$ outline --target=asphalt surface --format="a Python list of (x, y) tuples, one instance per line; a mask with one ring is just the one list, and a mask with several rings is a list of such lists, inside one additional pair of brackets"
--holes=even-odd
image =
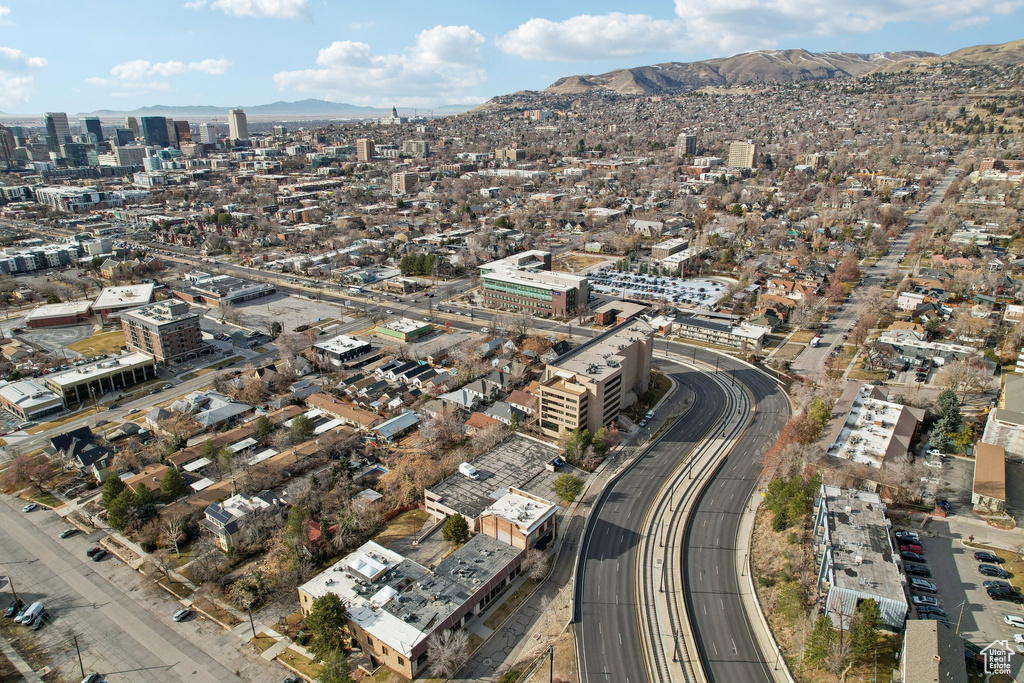
[(574, 605), (581, 683), (608, 681), (619, 683), (637, 683), (647, 680), (646, 666), (643, 660), (635, 601), (634, 568), (637, 546), (645, 512), (665, 479), (718, 418), (725, 404), (725, 395), (717, 384), (707, 375), (672, 363), (670, 375), (678, 382), (692, 391), (698, 399), (688, 413), (673, 425), (640, 457), (605, 490), (594, 506), (584, 537), (579, 573), (576, 580)]
[(751, 424), (737, 441), (732, 452), (711, 480), (696, 504), (686, 536), (683, 565), (687, 605), (694, 634), (708, 680), (726, 682), (773, 681), (770, 670), (774, 663), (773, 653), (762, 653), (753, 635), (739, 592), (739, 582), (749, 580), (736, 574), (736, 544), (739, 521), (759, 479), (764, 452), (771, 446), (789, 416), (789, 403), (782, 389), (766, 375), (730, 359), (722, 358), (722, 371), (731, 372), (735, 368), (736, 380), (746, 386), (754, 396), (755, 406)]
[(916, 231), (924, 226), (929, 210), (941, 202), (955, 175), (950, 171), (934, 185), (932, 191), (919, 210), (911, 216), (906, 227), (892, 243), (886, 254), (874, 264), (863, 269), (863, 280), (851, 294), (846, 303), (842, 304), (828, 321), (828, 327), (822, 331), (820, 344), (816, 347), (807, 346), (791, 364), (792, 371), (800, 374), (813, 375), (823, 372), (825, 361), (834, 349), (842, 346), (844, 334), (848, 333), (864, 313), (867, 289), (879, 285), (898, 270), (900, 261), (905, 257), (908, 243)]

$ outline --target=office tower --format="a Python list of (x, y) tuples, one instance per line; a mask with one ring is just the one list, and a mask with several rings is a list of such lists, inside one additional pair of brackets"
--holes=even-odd
[(169, 140), (167, 128), (166, 118), (161, 116), (149, 116), (141, 118), (141, 128), (142, 136), (146, 144), (163, 148), (169, 146)]
[(93, 144), (75, 143), (69, 142), (61, 145), (60, 150), (60, 156), (67, 160), (68, 165), (72, 167), (84, 167), (97, 164), (90, 163), (90, 152), (92, 152), (95, 160), (95, 148)]
[(430, 148), (428, 142), (424, 140), (408, 140), (403, 142), (402, 153), (414, 157), (425, 157), (429, 155)]
[(357, 160), (361, 162), (366, 162), (371, 161), (375, 153), (375, 142), (371, 139), (361, 138), (356, 140)]
[(229, 138), (232, 142), (239, 141), (246, 141), (249, 139), (246, 115), (242, 109), (232, 109), (228, 111)]
[(756, 145), (752, 140), (744, 141), (730, 142), (728, 150), (728, 159), (727, 166), (730, 168), (753, 168), (756, 154)]
[(125, 127), (132, 131), (134, 138), (138, 140), (142, 137), (138, 121), (135, 117), (129, 116), (125, 118)]
[(273, 128), (273, 135), (276, 137), (284, 137), (287, 133), (287, 128), (283, 125), (274, 125)]
[(696, 135), (684, 133), (682, 133), (677, 137), (676, 148), (676, 157), (681, 158), (688, 156), (695, 156), (697, 148), (697, 140)]
[(44, 122), (46, 129), (47, 146), (50, 152), (59, 152), (61, 145), (71, 141), (70, 129), (66, 113), (62, 112), (47, 112), (44, 117)]
[(215, 144), (218, 138), (217, 125), (216, 123), (203, 123), (199, 125), (199, 141), (203, 144)]
[(176, 134), (176, 138), (179, 145), (184, 142), (191, 142), (192, 139), (191, 134), (191, 129), (188, 121), (184, 120), (178, 121), (174, 121), (174, 126)]
[(11, 129), (0, 124), (0, 161), (4, 161), (8, 164), (13, 160), (15, 145), (15, 137)]
[(82, 119), (81, 124), (83, 133), (88, 133), (96, 136), (95, 143), (102, 143), (104, 139), (102, 131), (101, 123), (98, 117), (87, 117)]
[(165, 123), (167, 131), (168, 143), (171, 146), (175, 146), (178, 144), (177, 131), (174, 120), (166, 117)]
[(146, 148), (141, 146), (134, 145), (132, 146), (114, 146), (113, 151), (117, 165), (122, 166), (143, 166), (146, 155)]
[(130, 143), (136, 139), (134, 134), (129, 128), (115, 128), (111, 137), (111, 141), (114, 146), (123, 146)]

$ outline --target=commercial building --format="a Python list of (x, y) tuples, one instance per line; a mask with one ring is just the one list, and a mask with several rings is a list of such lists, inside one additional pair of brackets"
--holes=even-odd
[(95, 136), (95, 140), (90, 140), (95, 143), (100, 143), (104, 142), (104, 138), (101, 123), (98, 117), (84, 117), (81, 122), (82, 129), (84, 134)]
[(0, 272), (12, 274), (42, 270), (70, 265), (79, 259), (79, 248), (77, 244), (52, 244), (29, 247), (4, 247), (0, 256)]
[(175, 136), (179, 146), (183, 143), (188, 143), (192, 141), (190, 126), (188, 120), (176, 120), (174, 122)]
[(65, 406), (69, 406), (87, 401), (105, 394), (120, 391), (128, 387), (156, 377), (156, 366), (153, 358), (143, 353), (134, 352), (72, 368), (68, 370), (47, 375), (44, 381), (47, 388), (60, 396)]
[(199, 142), (205, 145), (211, 145), (216, 143), (219, 135), (217, 124), (207, 122), (199, 124)]
[(372, 160), (375, 154), (375, 142), (371, 139), (365, 138), (361, 138), (356, 140), (356, 148), (357, 160), (360, 162), (368, 162)]
[(142, 166), (147, 153), (146, 147), (135, 145), (129, 145), (127, 146), (114, 146), (112, 151), (115, 161), (118, 166)]
[(341, 334), (328, 340), (315, 343), (312, 348), (321, 360), (325, 360), (336, 366), (341, 366), (372, 351), (372, 347), (370, 343), (345, 334)]
[(826, 452), (829, 456), (843, 458), (880, 469), (885, 462), (893, 462), (907, 457), (913, 441), (924, 418), (924, 410), (889, 401), (883, 388), (866, 385), (858, 387), (854, 385), (845, 391), (833, 409), (833, 413), (846, 414), (846, 419), (834, 421), (831, 432), (825, 442), (830, 444)]
[(478, 534), (431, 570), (371, 541), (298, 588), (300, 606), (304, 614), (309, 614), (315, 600), (329, 592), (338, 595), (346, 608), (347, 626), (358, 644), (374, 665), (382, 664), (409, 678), (414, 678), (426, 669), (428, 660), (427, 643), (432, 634), (463, 627), (475, 616), (481, 614), (520, 572), (525, 552), (484, 534)]
[(589, 301), (590, 290), (588, 278), (565, 273), (550, 272), (550, 252), (531, 251), (518, 254), (480, 266), (484, 304), (490, 308), (524, 310), (534, 315), (543, 315), (555, 317), (570, 317)]
[(764, 336), (769, 330), (765, 327), (742, 323), (738, 325), (693, 315), (678, 315), (671, 326), (671, 332), (679, 337), (732, 348), (741, 348), (745, 346), (752, 350), (761, 348)]
[(1016, 373), (1005, 373), (1003, 390), (998, 405), (989, 412), (982, 440), (986, 443), (1002, 446), (1007, 455), (1017, 459), (1024, 458), (1024, 376)]
[(519, 549), (526, 550), (540, 543), (549, 543), (556, 535), (556, 517), (557, 505), (548, 500), (510, 486), (506, 493), (481, 513), (477, 521), (477, 527), (480, 533), (485, 534)]
[(677, 138), (676, 145), (676, 158), (682, 158), (688, 156), (695, 156), (697, 149), (697, 135), (685, 133), (680, 133)]
[(218, 547), (226, 553), (239, 543), (247, 521), (252, 521), (252, 515), (279, 507), (282, 503), (271, 491), (265, 490), (251, 497), (240, 494), (236, 494), (219, 503), (212, 503), (206, 508), (202, 526), (212, 534)]
[(134, 138), (137, 140), (142, 138), (141, 129), (137, 118), (133, 116), (126, 116), (124, 123), (124, 127), (131, 131)]
[(655, 260), (661, 260), (669, 257), (686, 249), (689, 245), (689, 241), (681, 238), (677, 238), (664, 241), (654, 245), (651, 249), (651, 258)]
[(98, 315), (104, 323), (118, 321), (120, 316), (121, 312), (144, 305), (153, 301), (155, 286), (152, 282), (143, 284), (104, 288), (93, 303), (93, 312)]
[(874, 599), (878, 605), (882, 626), (897, 631), (903, 628), (908, 609), (903, 579), (898, 565), (885, 514), (885, 507), (876, 493), (854, 490), (822, 485), (815, 505), (813, 531), (813, 546), (817, 570), (817, 585), (819, 596), (824, 598), (825, 610), (835, 625), (849, 629), (858, 604), (863, 600)]
[(247, 142), (249, 138), (246, 115), (241, 108), (229, 110), (228, 115), (229, 137), (232, 143)]
[(398, 339), (404, 342), (408, 342), (431, 333), (433, 328), (427, 323), (406, 318), (400, 318), (383, 323), (375, 328), (375, 333), (380, 335)]
[(191, 303), (218, 307), (224, 302), (235, 304), (273, 294), (277, 291), (272, 284), (258, 283), (228, 275), (213, 276), (205, 273), (194, 272), (186, 275), (186, 279), (190, 284), (176, 287), (172, 292), (175, 297)]
[(60, 152), (60, 145), (72, 142), (72, 139), (67, 114), (63, 112), (47, 112), (44, 116), (44, 124), (46, 131), (46, 142), (48, 150), (55, 153)]
[(612, 300), (593, 310), (595, 323), (602, 325), (611, 325), (609, 324), (622, 325), (627, 321), (636, 317), (648, 309), (649, 307), (645, 305), (628, 301), (616, 301)]
[(142, 352), (152, 356), (157, 363), (164, 364), (195, 358), (210, 351), (202, 339), (200, 328), (200, 314), (191, 311), (188, 303), (181, 301), (164, 301), (150, 304), (121, 313), (120, 318), (128, 351)]
[(168, 147), (170, 143), (168, 134), (166, 118), (162, 116), (145, 116), (141, 118), (141, 134), (146, 144), (161, 148)]
[(60, 412), (64, 410), (62, 398), (50, 390), (42, 383), (34, 379), (28, 379), (10, 382), (6, 380), (0, 380), (0, 407), (23, 420), (37, 420)]
[(641, 320), (633, 320), (618, 326), (557, 358), (547, 365), (538, 392), (539, 423), (543, 434), (556, 438), (564, 432), (580, 428), (588, 429), (591, 434), (616, 420), (622, 410), (632, 405), (643, 392), (650, 380), (654, 329)]
[(79, 324), (88, 321), (92, 316), (92, 301), (71, 302), (36, 306), (24, 319), (26, 326), (32, 328), (53, 327)]
[(748, 140), (729, 143), (727, 162), (727, 168), (744, 169), (754, 168), (756, 156), (756, 144), (752, 141)]
[(1007, 482), (1006, 471), (1006, 453), (1003, 447), (983, 442), (978, 442), (975, 447), (975, 458), (972, 495), (972, 503), (975, 509), (993, 512), (1000, 512), (1004, 510), (1007, 502), (1006, 486)]
[(402, 153), (406, 155), (419, 158), (426, 157), (430, 154), (430, 146), (428, 141), (424, 140), (408, 140), (403, 142)]
[(77, 213), (86, 211), (104, 204), (108, 206), (120, 206), (123, 202), (123, 196), (114, 192), (99, 190), (95, 188), (70, 186), (49, 186), (34, 188), (35, 198), (37, 203), (48, 207), (56, 211), (67, 213)]

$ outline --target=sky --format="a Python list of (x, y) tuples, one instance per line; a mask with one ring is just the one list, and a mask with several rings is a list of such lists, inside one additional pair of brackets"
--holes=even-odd
[(102, 109), (128, 110), (153, 104), (241, 106), (314, 98), (354, 104), (424, 110), (447, 104), (473, 104), (521, 89), (542, 90), (560, 77), (672, 61), (691, 61), (768, 48), (798, 48), (859, 52), (920, 49), (941, 54), (976, 44), (999, 43), (1024, 38), (1024, 0), (688, 0), (467, 2), (462, 0), (367, 2), (345, 0), (102, 0), (88, 4), (69, 0), (0, 0), (0, 112), (32, 115), (46, 111), (86, 112)]

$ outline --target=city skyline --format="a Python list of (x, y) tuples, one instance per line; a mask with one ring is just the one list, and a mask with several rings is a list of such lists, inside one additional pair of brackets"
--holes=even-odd
[[(1021, 36), (1021, 0), (993, 5), (979, 1), (929, 3), (907, 0), (891, 7), (865, 3), (823, 3), (807, 0), (783, 4), (761, 0), (729, 0), (710, 9), (694, 0), (568, 3), (553, 6), (532, 2), (489, 8), (485, 14), (467, 2), (450, 2), (441, 7), (410, 6), (382, 17), (375, 8), (312, 0), (192, 0), (188, 2), (106, 3), (102, 13), (53, 12), (53, 7), (16, 0), (0, 3), (0, 111), (29, 116), (47, 111), (88, 112), (101, 109), (130, 110), (156, 104), (238, 106), (313, 98), (364, 106), (418, 108), (476, 103), (521, 89), (542, 90), (560, 77), (672, 61), (693, 61), (767, 48), (857, 52), (923, 50), (943, 54), (970, 45), (1007, 42)], [(158, 25), (162, 33), (154, 35), (147, 25)]]

